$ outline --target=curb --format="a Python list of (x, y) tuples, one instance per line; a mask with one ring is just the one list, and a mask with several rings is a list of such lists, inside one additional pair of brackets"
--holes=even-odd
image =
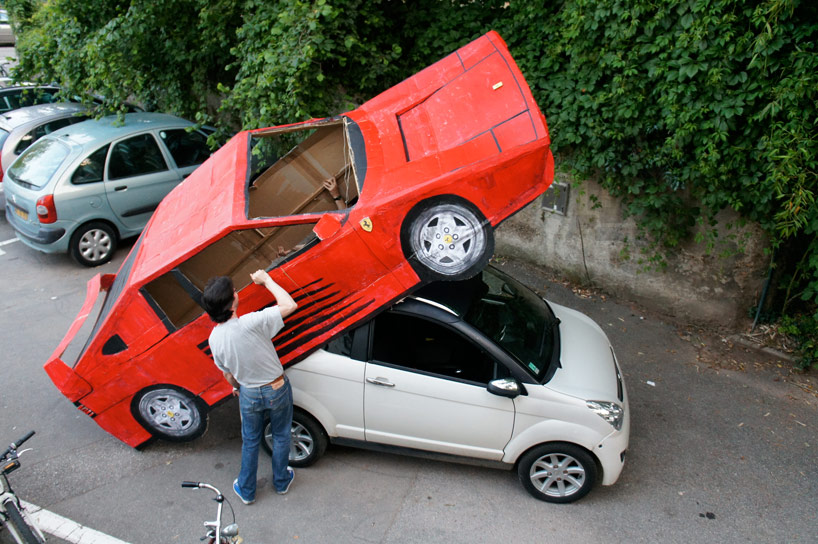
[(778, 358), (791, 363), (795, 363), (795, 357), (784, 352), (766, 346), (762, 346), (753, 342), (747, 340), (739, 335), (732, 335), (727, 337), (727, 339), (735, 344), (761, 352)]

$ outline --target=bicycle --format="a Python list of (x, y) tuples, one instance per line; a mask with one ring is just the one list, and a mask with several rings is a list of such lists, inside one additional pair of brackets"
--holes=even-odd
[(43, 534), (33, 521), (10, 486), (7, 475), (20, 467), (19, 455), (29, 450), (17, 451), (21, 445), (34, 435), (35, 431), (30, 431), (20, 439), (12, 443), (0, 456), (0, 516), (0, 528), (7, 527), (10, 533), (18, 544), (40, 544), (46, 542)]
[[(239, 528), (235, 521), (235, 513), (230, 503), (217, 488), (206, 483), (201, 482), (183, 481), (181, 485), (183, 488), (208, 489), (214, 492), (217, 496), (213, 499), (217, 504), (217, 511), (216, 520), (212, 521), (205, 521), (204, 525), (207, 530), (206, 535), (199, 540), (207, 540), (209, 544), (239, 544), (243, 543), (243, 539), (239, 534)], [(224, 502), (226, 502), (230, 508), (234, 522), (222, 528), (222, 511)]]

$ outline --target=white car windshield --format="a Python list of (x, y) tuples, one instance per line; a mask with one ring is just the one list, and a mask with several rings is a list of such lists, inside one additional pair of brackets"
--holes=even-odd
[(559, 364), (559, 339), (558, 320), (544, 299), (514, 279), (494, 268), (488, 267), (469, 281), (457, 282), (457, 288), (450, 282), (431, 283), (417, 292), (421, 296), (427, 295), (448, 307), (464, 320), (499, 345), (540, 382), (545, 382), (552, 376)]

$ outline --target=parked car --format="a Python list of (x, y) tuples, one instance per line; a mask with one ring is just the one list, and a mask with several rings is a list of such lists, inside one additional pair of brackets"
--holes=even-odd
[(42, 104), (20, 108), (1, 114), (0, 115), (0, 183), (4, 176), (4, 172), (21, 153), (41, 137), (62, 128), (88, 119), (87, 108), (80, 103), (62, 103)]
[[(337, 117), (239, 133), (164, 199), (117, 274), (92, 278), (84, 308), (44, 367), (59, 390), (111, 434), (136, 447), (155, 437), (189, 441), (203, 432), (207, 409), (230, 396), (232, 390), (212, 361), (207, 340), (213, 325), (201, 306), (201, 292), (210, 276), (229, 275), (240, 292), (239, 314), (272, 304), (270, 292), (250, 282), (249, 273), (264, 267), (300, 304), (274, 343), (283, 363), (288, 366), (422, 285), (431, 281), (468, 279), (481, 271), (493, 253), (493, 227), (543, 193), (554, 178), (554, 164), (545, 120), (501, 38), (493, 31), (346, 114)], [(144, 414), (162, 406), (167, 408), (169, 431)], [(90, 334), (78, 331), (97, 300), (102, 300)], [(333, 177), (341, 190), (342, 210), (321, 183)], [(83, 347), (76, 358), (67, 348), (74, 343)], [(19, 164), (40, 142), (14, 163)]]
[[(546, 301), (506, 274), (490, 267), (469, 281), (430, 284), (286, 370), (292, 385), (295, 405), (290, 462), (291, 466), (309, 466), (324, 454), (328, 442), (439, 459), (472, 462), (516, 471), (524, 487), (536, 498), (551, 502), (570, 502), (583, 497), (598, 481), (605, 485), (614, 484), (622, 470), (629, 439), (630, 417), (626, 388), (613, 349), (602, 329), (584, 314)], [(168, 418), (158, 407), (139, 416), (159, 424)], [(269, 424), (264, 444), (269, 452), (271, 439)]]
[(40, 104), (56, 102), (57, 100), (56, 96), (60, 89), (59, 87), (52, 85), (17, 85), (0, 88), (0, 113), (4, 113), (18, 108)]
[(3, 9), (0, 9), (0, 45), (13, 45), (17, 42), (10, 21), (7, 10)]
[(110, 260), (120, 240), (139, 234), (163, 197), (208, 158), (210, 153), (204, 132), (189, 130), (193, 123), (171, 115), (151, 113), (133, 113), (124, 115), (124, 123), (118, 123), (115, 116), (81, 122), (59, 130), (38, 140), (12, 163), (5, 175), (6, 217), (21, 241), (32, 248), (45, 252), (68, 252), (81, 264), (88, 266), (100, 265)]

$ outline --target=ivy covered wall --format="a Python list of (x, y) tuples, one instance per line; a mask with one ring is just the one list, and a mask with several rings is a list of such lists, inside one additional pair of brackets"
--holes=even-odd
[(643, 257), (659, 269), (667, 264), (666, 256), (692, 237), (712, 248), (732, 225), (714, 229), (716, 215), (727, 208), (736, 212), (736, 226), (748, 220), (761, 226), (775, 251), (777, 312), (801, 313), (818, 325), (815, 304), (818, 299), (818, 208), (815, 201), (818, 161), (818, 3), (795, 0), (572, 0), (545, 2), (530, 0), (381, 0), (94, 0), (5, 0), (18, 31), (19, 80), (59, 82), (69, 95), (103, 95), (111, 108), (128, 99), (219, 127), (225, 134), (243, 128), (274, 125), (341, 112), (354, 106), (492, 28), (504, 36), (548, 119), (561, 168), (581, 179), (595, 178), (635, 221), (646, 244)]

